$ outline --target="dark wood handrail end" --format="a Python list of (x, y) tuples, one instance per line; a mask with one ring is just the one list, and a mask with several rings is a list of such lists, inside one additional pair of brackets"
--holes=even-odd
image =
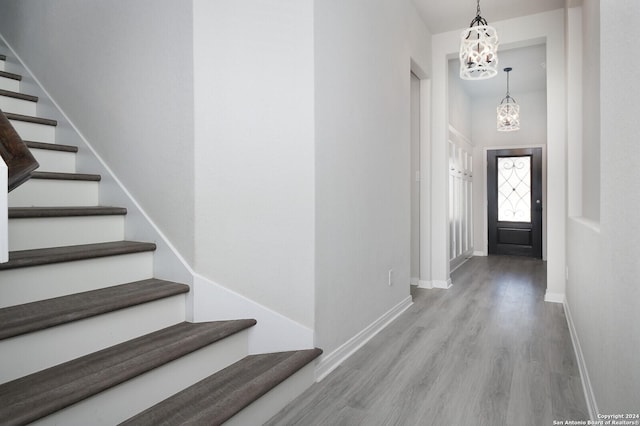
[(0, 156), (8, 167), (8, 193), (25, 182), (30, 178), (33, 171), (37, 169), (39, 165), (27, 146), (17, 133), (1, 109), (0, 112)]

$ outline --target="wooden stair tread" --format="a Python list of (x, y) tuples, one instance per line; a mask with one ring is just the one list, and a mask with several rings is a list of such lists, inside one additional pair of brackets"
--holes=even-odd
[(180, 294), (186, 293), (190, 290), (187, 285), (155, 279), (149, 279), (140, 281), (39, 301), (0, 309), (0, 340), (15, 336), (98, 315)]
[(143, 252), (152, 251), (156, 250), (156, 245), (152, 243), (129, 241), (117, 241), (115, 242), (110, 242), (47, 248), (25, 250), (9, 252), (9, 261), (5, 263), (0, 264), (0, 270), (10, 269), (56, 263), (89, 259), (110, 256)]
[(50, 172), (34, 172), (30, 175), (32, 179), (64, 180), (85, 181), (96, 181), (96, 182), (101, 180), (101, 176), (96, 174), (72, 173)]
[(255, 320), (241, 320), (200, 323), (181, 323), (41, 371), (0, 385), (0, 416), (4, 424), (23, 424), (36, 420), (167, 363), (249, 327), (255, 325)]
[(78, 207), (12, 207), (8, 208), (8, 215), (9, 219), (24, 218), (39, 218), (62, 217), (89, 216), (120, 215), (126, 215), (127, 211), (126, 208), (119, 207), (99, 206), (80, 206)]
[(49, 143), (40, 142), (32, 141), (23, 141), (27, 146), (32, 149), (41, 149), (58, 151), (73, 152), (75, 153), (79, 151), (77, 146)]
[(0, 77), (3, 77), (19, 81), (22, 80), (22, 76), (17, 74), (7, 72), (3, 71), (0, 71)]
[(33, 102), (37, 102), (38, 101), (38, 97), (36, 96), (24, 94), (17, 92), (1, 89), (0, 90), (0, 96), (4, 96)]
[(14, 120), (27, 122), (52, 126), (57, 126), (57, 120), (43, 118), (32, 116), (27, 115), (4, 112), (5, 116), (10, 120)]
[(315, 349), (255, 355), (251, 355), (224, 369), (125, 421), (120, 425), (154, 425), (200, 424), (215, 425), (221, 424), (279, 384), (320, 355), (323, 350)]

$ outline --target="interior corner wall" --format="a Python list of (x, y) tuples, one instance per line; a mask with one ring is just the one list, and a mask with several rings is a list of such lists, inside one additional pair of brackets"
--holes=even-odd
[[(410, 264), (410, 73), (412, 58), (425, 73), (430, 71), (428, 60), (430, 40), (426, 26), (419, 30), (414, 8), (410, 1), (355, 0), (351, 1), (315, 1), (315, 14), (316, 226), (316, 344), (329, 354), (367, 327), (409, 296)], [(388, 285), (389, 270), (393, 270), (392, 285)]]
[[(50, 95), (140, 205), (187, 261), (193, 261), (194, 195), (193, 191), (192, 16), (191, 3), (166, 0), (139, 0), (131, 2), (90, 2), (79, 0), (40, 1), (36, 0), (5, 0), (0, 3), (0, 30), (3, 36)], [(84, 170), (82, 150), (77, 164), (79, 171), (96, 172), (92, 169)]]
[(314, 174), (314, 21), (312, 0), (259, 0), (219, 2), (195, 0), (193, 17), (195, 134), (195, 271), (201, 276), (311, 329), (314, 322)]

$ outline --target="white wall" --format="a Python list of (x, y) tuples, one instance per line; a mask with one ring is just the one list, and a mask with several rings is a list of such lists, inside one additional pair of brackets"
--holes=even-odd
[[(564, 10), (559, 10), (502, 21), (491, 22), (500, 35), (502, 48), (539, 44), (540, 40), (546, 40), (547, 52), (546, 58), (547, 70), (547, 176), (549, 184), (547, 204), (548, 268), (546, 300), (562, 301), (564, 295), (566, 192), (566, 120), (564, 26)], [(448, 129), (447, 110), (438, 106), (447, 105), (448, 95), (446, 82), (448, 57), (458, 51), (460, 30), (433, 35), (433, 56), (432, 69), (433, 73), (432, 174), (432, 280), (436, 282), (446, 282), (449, 278), (449, 266), (447, 256), (448, 230), (447, 225), (447, 135)]]
[(314, 172), (314, 27), (313, 4), (312, 0), (255, 0), (240, 2), (215, 2), (196, 0), (194, 4), (195, 171), (195, 270), (202, 276), (308, 327), (314, 325)]
[[(411, 59), (428, 74), (429, 33), (420, 22), (410, 1), (357, 0), (349, 2), (330, 0), (315, 2), (316, 153), (316, 343), (328, 354), (409, 296), (410, 250), (410, 143), (410, 75)], [(393, 286), (388, 286), (388, 269), (393, 269)]]
[[(33, 0), (5, 0), (0, 5), (0, 32), (56, 102), (148, 214), (188, 261), (193, 259), (193, 232), (194, 210), (193, 173), (194, 166), (193, 147), (192, 12), (190, 3), (167, 0), (139, 0), (132, 2), (90, 2), (79, 0), (60, 0), (48, 2)], [(81, 154), (79, 170), (95, 172), (84, 167)], [(59, 129), (60, 135), (67, 129)]]
[(467, 140), (471, 140), (472, 130), (472, 100), (463, 88), (461, 79), (459, 77), (459, 60), (450, 60), (448, 67), (448, 122), (453, 128), (464, 136)]
[(594, 65), (600, 63), (600, 0), (583, 0), (582, 43), (582, 55), (585, 66), (582, 67), (583, 126), (582, 133), (582, 216), (594, 221), (598, 221), (600, 217), (600, 122), (600, 67)]
[[(640, 404), (640, 372), (637, 355), (640, 351), (640, 324), (637, 320), (637, 302), (640, 298), (640, 263), (636, 260), (640, 245), (635, 237), (640, 231), (637, 213), (640, 208), (640, 193), (631, 186), (640, 180), (640, 170), (631, 163), (640, 156), (640, 148), (637, 142), (640, 125), (637, 117), (640, 112), (640, 102), (637, 96), (640, 86), (635, 74), (640, 64), (640, 58), (627, 54), (634, 49), (634, 39), (620, 36), (634, 32), (640, 17), (640, 11), (635, 0), (603, 0), (592, 2), (586, 0), (583, 7), (585, 31), (589, 28), (590, 22), (599, 21), (601, 54), (600, 62), (587, 62), (588, 54), (583, 59), (583, 67), (598, 67), (600, 98), (585, 94), (584, 120), (591, 119), (593, 111), (600, 109), (599, 135), (601, 156), (599, 181), (593, 184), (583, 181), (585, 192), (597, 185), (600, 189), (600, 222), (579, 217), (569, 219), (568, 235), (569, 279), (567, 285), (567, 299), (591, 387), (588, 391), (593, 410), (602, 413), (636, 413)], [(586, 50), (589, 43), (598, 42), (589, 37), (582, 40)], [(589, 145), (592, 141), (585, 136), (584, 144)]]
[[(546, 92), (542, 91), (512, 94), (520, 106), (521, 116), (521, 130), (513, 132), (498, 132), (496, 128), (496, 108), (501, 99), (500, 95), (491, 97), (474, 98), (472, 106), (473, 115), (472, 120), (472, 130), (474, 146), (474, 174), (473, 178), (474, 192), (474, 231), (475, 251), (487, 254), (488, 243), (487, 226), (487, 190), (486, 161), (487, 149), (546, 146), (547, 133), (547, 105)], [(546, 199), (546, 180), (543, 173), (543, 203)], [(546, 156), (543, 155), (543, 170), (546, 170)], [(546, 244), (543, 244), (543, 259), (546, 255)], [(543, 242), (546, 243), (545, 233), (543, 228)], [(543, 217), (543, 225), (547, 219)], [(543, 154), (547, 153), (544, 148)]]

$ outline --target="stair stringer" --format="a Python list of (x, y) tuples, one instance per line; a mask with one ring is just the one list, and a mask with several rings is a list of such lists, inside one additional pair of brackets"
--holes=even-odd
[(314, 334), (313, 330), (212, 280), (197, 274), (182, 255), (134, 198), (123, 183), (55, 101), (0, 33), (0, 42), (7, 50), (6, 70), (23, 76), (20, 92), (38, 96), (37, 115), (57, 120), (56, 141), (80, 147), (76, 157), (76, 172), (100, 174), (99, 196), (100, 204), (125, 207), (127, 211), (125, 226), (125, 239), (154, 242), (157, 247), (154, 253), (154, 277), (188, 284), (192, 290), (186, 294), (186, 320), (197, 322), (230, 319), (254, 318), (259, 322), (249, 332), (249, 354), (314, 348)]

